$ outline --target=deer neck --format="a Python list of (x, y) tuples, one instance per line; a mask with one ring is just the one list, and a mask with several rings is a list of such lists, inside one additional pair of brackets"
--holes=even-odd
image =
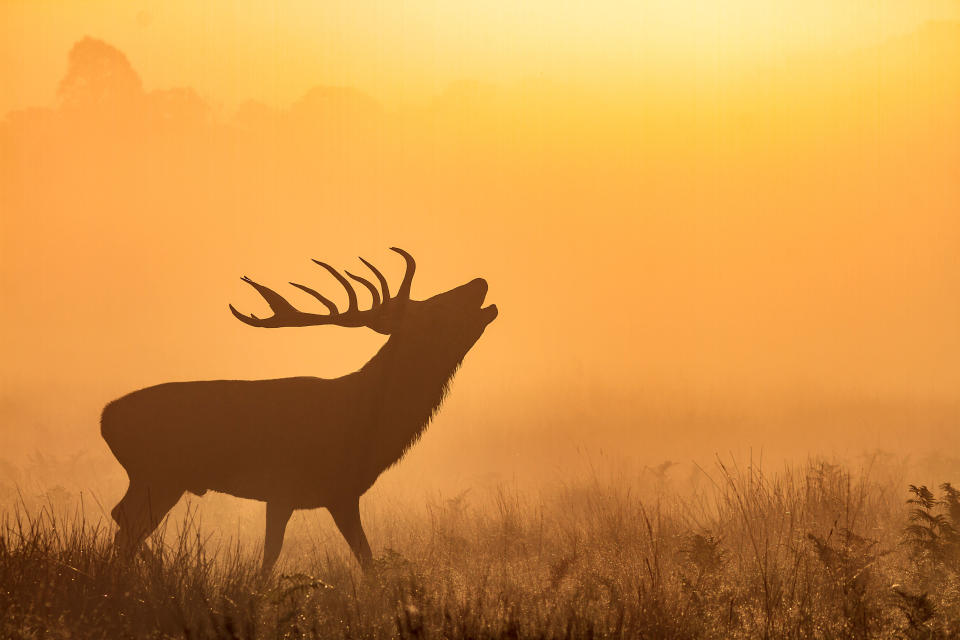
[(374, 430), (382, 465), (386, 468), (400, 459), (409, 447), (417, 441), (444, 399), (450, 382), (462, 361), (463, 355), (445, 354), (438, 344), (425, 337), (419, 341), (407, 336), (394, 334), (381, 349), (360, 371), (372, 381), (371, 387), (374, 416)]

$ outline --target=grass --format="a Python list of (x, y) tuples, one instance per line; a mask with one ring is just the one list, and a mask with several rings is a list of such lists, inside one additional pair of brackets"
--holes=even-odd
[(374, 568), (362, 574), (340, 544), (298, 545), (285, 551), (282, 574), (264, 578), (257, 573), (256, 554), (240, 545), (216, 546), (207, 539), (193, 512), (178, 525), (169, 523), (134, 562), (122, 562), (111, 551), (112, 526), (50, 505), (26, 507), (23, 500), (0, 516), (0, 637), (8, 638), (584, 638), (948, 638), (960, 635), (960, 496), (948, 483), (935, 492), (871, 470), (856, 474), (821, 461), (767, 475), (755, 467), (718, 462), (716, 469), (701, 472), (700, 488), (680, 492), (656, 483), (656, 476), (575, 482), (535, 495), (501, 487), (484, 499), (468, 493), (421, 508), (376, 512), (371, 539), (381, 542)]

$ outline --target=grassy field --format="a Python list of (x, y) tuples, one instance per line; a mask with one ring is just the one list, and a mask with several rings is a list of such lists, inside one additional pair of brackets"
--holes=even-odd
[(132, 564), (111, 555), (111, 524), (49, 503), (13, 502), (0, 517), (0, 638), (383, 638), (406, 637), (453, 638), (764, 638), (941, 638), (960, 637), (960, 495), (951, 487), (912, 487), (890, 469), (866, 468), (855, 473), (822, 461), (766, 474), (752, 466), (719, 461), (682, 491), (663, 481), (667, 468), (648, 472), (643, 479), (586, 479), (534, 493), (500, 487), (486, 496), (466, 494), (413, 507), (396, 502), (365, 513), (377, 558), (372, 570), (363, 574), (334, 538), (310, 545), (294, 538), (285, 550), (278, 573), (265, 579), (258, 574), (255, 544), (212, 544), (193, 516), (168, 524)]

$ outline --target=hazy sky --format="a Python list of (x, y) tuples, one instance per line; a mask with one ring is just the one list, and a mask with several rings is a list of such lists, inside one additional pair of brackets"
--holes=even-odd
[(0, 111), (50, 102), (69, 46), (84, 34), (103, 39), (125, 52), (150, 87), (193, 86), (215, 104), (233, 105), (250, 97), (272, 104), (287, 104), (317, 83), (350, 85), (389, 100), (421, 100), (441, 92), (451, 82), (468, 79), (500, 83), (541, 76), (590, 84), (625, 85), (645, 67), (676, 74), (691, 66), (723, 66), (769, 67), (798, 54), (832, 52), (867, 45), (913, 30), (927, 20), (960, 18), (958, 0), (663, 0), (576, 2), (570, 0), (455, 2), (416, 0), (401, 2), (301, 1), (273, 2), (218, 0), (209, 1), (131, 2), (124, 0), (42, 3), (20, 0), (3, 0), (0, 9)]
[[(397, 278), (401, 268), (386, 247), (402, 245), (420, 261), (413, 297), (425, 297), (483, 275), (502, 313), (470, 355), (442, 418), (463, 429), (516, 431), (554, 428), (584, 438), (620, 428), (639, 438), (666, 430), (678, 449), (720, 424), (734, 431), (744, 410), (798, 425), (796, 397), (848, 398), (854, 408), (814, 418), (822, 432), (846, 435), (915, 428), (908, 413), (877, 409), (894, 402), (943, 417), (960, 406), (960, 21), (957, 1), (697, 2), (319, 3), (158, 2), (0, 3), (0, 113), (14, 108), (0, 127), (0, 329), (3, 437), (23, 444), (65, 433), (97, 443), (96, 416), (105, 402), (131, 389), (169, 380), (344, 374), (373, 354), (382, 338), (358, 330), (257, 331), (232, 319), (225, 305), (262, 313), (262, 303), (238, 278), (243, 274), (282, 289), (290, 279), (337, 291), (309, 258), (351, 269), (360, 253)], [(739, 434), (751, 446), (782, 435), (775, 426)], [(693, 397), (707, 398), (713, 413), (695, 416)]]

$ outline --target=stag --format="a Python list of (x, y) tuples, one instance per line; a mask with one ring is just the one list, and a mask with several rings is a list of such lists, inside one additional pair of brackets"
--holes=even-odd
[(498, 313), (496, 305), (483, 306), (488, 284), (480, 278), (425, 300), (411, 300), (410, 289), (416, 265), (412, 256), (399, 248), (391, 248), (405, 259), (406, 271), (396, 295), (391, 296), (386, 277), (369, 262), (359, 258), (379, 281), (379, 288), (366, 278), (346, 272), (346, 276), (366, 287), (372, 298), (371, 309), (360, 310), (355, 289), (338, 270), (316, 259), (346, 290), (349, 307), (342, 313), (334, 302), (304, 284), (290, 283), (326, 306), (328, 313), (301, 312), (277, 292), (246, 277), (242, 279), (262, 296), (274, 314), (268, 318), (242, 314), (230, 305), (232, 315), (249, 326), (265, 328), (318, 326), (367, 327), (390, 338), (360, 370), (335, 379), (300, 377), (263, 380), (220, 380), (165, 383), (135, 391), (108, 404), (102, 413), (101, 434), (129, 477), (129, 488), (111, 513), (118, 526), (114, 545), (125, 554), (134, 552), (185, 492), (202, 495), (209, 490), (266, 502), (266, 524), (262, 568), (269, 573), (279, 556), (288, 520), (295, 509), (327, 508), (360, 564), (366, 566), (373, 557), (359, 515), (359, 498), (416, 443), (442, 403), (451, 380), (464, 357)]

